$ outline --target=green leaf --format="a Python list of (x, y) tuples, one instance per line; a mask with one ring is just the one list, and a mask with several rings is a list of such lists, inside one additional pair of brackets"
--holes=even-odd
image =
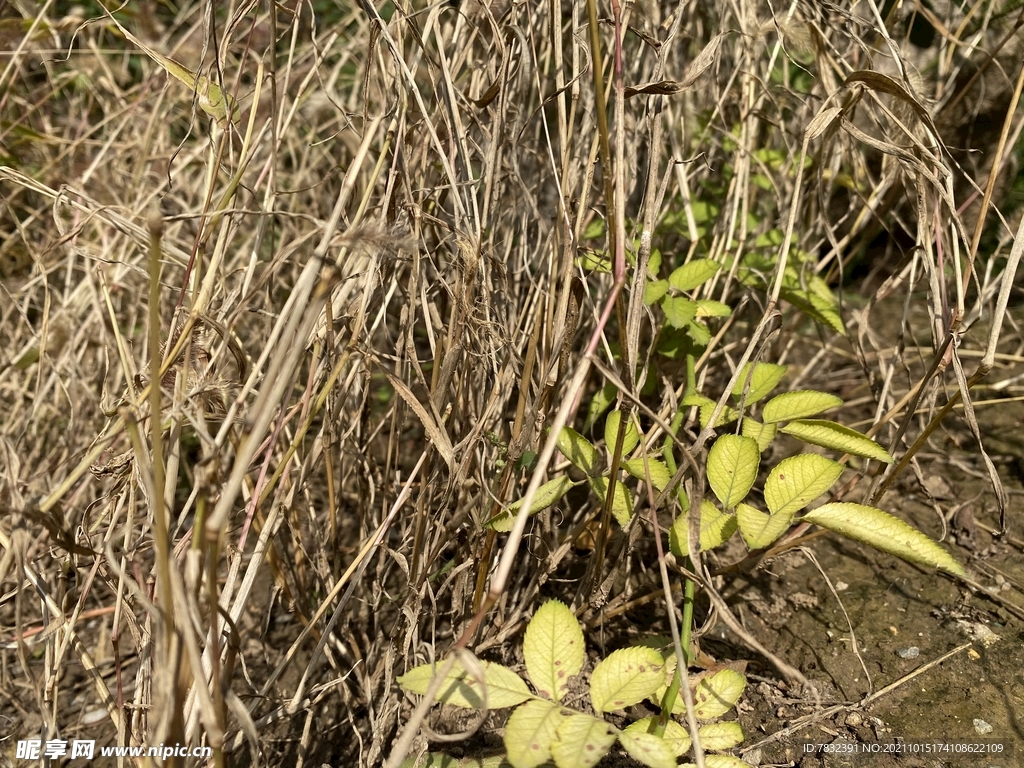
[[(749, 768), (749, 764), (738, 758), (730, 755), (705, 755), (705, 768)], [(680, 764), (679, 768), (696, 768), (695, 764), (691, 763)]]
[[(724, 426), (737, 420), (739, 413), (737, 410), (726, 405), (723, 408), (719, 416), (713, 426), (718, 427)], [(708, 400), (708, 403), (700, 406), (699, 415), (699, 419), (702, 429), (708, 427), (711, 421), (711, 417), (714, 411), (716, 402)]]
[(748, 437), (729, 434), (719, 437), (710, 449), (707, 464), (707, 475), (712, 490), (725, 508), (732, 508), (747, 496), (757, 476), (760, 452), (756, 441)]
[[(621, 527), (628, 525), (633, 513), (633, 504), (632, 495), (622, 482), (618, 481), (615, 486), (614, 498), (612, 504), (612, 514)], [(604, 502), (607, 496), (609, 483), (609, 478), (602, 476), (589, 478), (590, 484), (596, 495)]]
[[(458, 660), (438, 691), (435, 701), (464, 708), (483, 709), (485, 705), (489, 709), (497, 709), (514, 706), (530, 699), (531, 695), (524, 681), (513, 671), (496, 663), (480, 661), (486, 687), (486, 703), (482, 681), (466, 670)], [(415, 667), (396, 680), (404, 689), (412, 693), (424, 695), (443, 662), (435, 664), (426, 664)]]
[[(678, 758), (687, 753), (691, 746), (691, 739), (686, 729), (676, 721), (670, 719), (666, 724), (663, 739)], [(648, 717), (639, 720), (626, 727), (623, 732), (633, 734), (647, 733), (650, 729), (656, 718)], [(677, 701), (682, 700), (682, 696), (678, 696)]]
[[(647, 463), (653, 487), (658, 491), (663, 490), (670, 482), (673, 474), (664, 462), (648, 458)], [(646, 477), (643, 457), (638, 457), (622, 463), (623, 468), (632, 476), (646, 483)]]
[(234, 106), (229, 96), (223, 93), (222, 89), (207, 77), (196, 73), (170, 58), (164, 56), (142, 42), (121, 25), (108, 11), (107, 14), (125, 37), (140, 49), (172, 77), (185, 85), (195, 94), (200, 108), (220, 123), (223, 127), (227, 126), (229, 113), (234, 111)]
[(696, 259), (674, 270), (669, 277), (669, 282), (672, 287), (681, 292), (689, 292), (701, 285), (715, 275), (722, 266), (714, 260), (706, 259)]
[(582, 668), (585, 654), (584, 636), (579, 624), (571, 610), (558, 600), (548, 600), (536, 611), (526, 630), (523, 649), (528, 676), (539, 694), (560, 702), (570, 678), (578, 674)]
[(718, 301), (712, 300), (697, 300), (698, 306), (696, 316), (697, 318), (710, 317), (726, 317), (730, 315), (732, 311), (728, 305)]
[(846, 330), (838, 310), (838, 306), (834, 299), (826, 299), (817, 293), (801, 289), (791, 288), (784, 288), (780, 293), (781, 297), (795, 306), (811, 318), (829, 327), (845, 336)]
[(664, 739), (652, 733), (638, 732), (632, 732), (627, 729), (619, 733), (619, 740), (626, 752), (637, 761), (650, 768), (676, 768), (676, 755), (670, 743)]
[(742, 743), (744, 736), (742, 729), (739, 723), (733, 721), (710, 723), (699, 728), (699, 732), (703, 749), (718, 751), (730, 749)]
[(763, 421), (770, 423), (808, 418), (822, 412), (842, 405), (843, 401), (834, 395), (828, 393), (812, 390), (799, 390), (778, 395), (767, 402), (764, 407), (762, 414)]
[(711, 333), (708, 327), (702, 322), (695, 320), (687, 324), (687, 332), (694, 345), (698, 347), (704, 347), (711, 341)]
[[(615, 449), (623, 413), (619, 410), (614, 410), (608, 414), (605, 424), (605, 438), (606, 448), (610, 456)], [(634, 423), (630, 419), (626, 425), (622, 448), (622, 456), (628, 456), (639, 442), (639, 433)]]
[(695, 318), (698, 307), (696, 302), (684, 297), (668, 297), (662, 303), (662, 308), (665, 314), (667, 321), (671, 327), (677, 328), (681, 328), (686, 326)]
[(748, 377), (750, 383), (744, 401), (748, 406), (759, 401), (766, 396), (777, 386), (784, 376), (787, 370), (787, 366), (768, 363), (753, 363), (753, 373), (751, 374), (752, 364), (748, 362), (743, 368), (736, 385), (731, 394), (734, 399), (740, 401), (747, 387)]
[(842, 451), (846, 453), (880, 461), (887, 463), (895, 463), (887, 451), (871, 439), (854, 430), (832, 421), (807, 419), (792, 421), (780, 429), (785, 433), (811, 444)]
[[(561, 499), (575, 484), (568, 476), (560, 476), (540, 486), (536, 493), (528, 516), (532, 516), (549, 507)], [(506, 509), (485, 523), (485, 526), (499, 532), (508, 532), (512, 529), (516, 515), (522, 504), (522, 497), (508, 505)]]
[(559, 433), (557, 440), (558, 449), (572, 464), (588, 475), (597, 473), (599, 465), (597, 449), (583, 436), (570, 427), (563, 427)]
[(645, 283), (644, 290), (643, 303), (647, 306), (654, 304), (667, 294), (669, 288), (669, 284), (667, 280), (657, 280)]
[(776, 435), (778, 427), (774, 424), (763, 424), (749, 417), (745, 417), (742, 423), (742, 434), (756, 441), (758, 445), (759, 452), (763, 453), (770, 446)]
[(771, 470), (765, 483), (764, 492), (765, 503), (771, 513), (787, 513), (791, 515), (805, 507), (831, 488), (843, 471), (842, 465), (826, 457), (815, 454), (801, 454), (783, 460)]
[(746, 679), (741, 673), (730, 669), (724, 669), (714, 674), (703, 677), (699, 682), (694, 693), (695, 714), (698, 719), (707, 720), (718, 718), (732, 708), (739, 699), (746, 685)]
[(557, 768), (590, 768), (598, 763), (614, 744), (616, 737), (610, 725), (601, 719), (585, 714), (576, 714), (564, 718), (558, 727), (556, 740), (551, 744), (551, 752)]
[(552, 702), (534, 699), (525, 703), (514, 710), (505, 725), (504, 743), (506, 748), (508, 762), (515, 768), (534, 768), (548, 761), (551, 756), (551, 747), (556, 738), (558, 727), (564, 719), (559, 706)]
[(607, 384), (598, 391), (588, 405), (588, 410), (584, 428), (584, 432), (589, 432), (590, 428), (595, 424), (600, 416), (611, 406), (618, 394), (618, 388), (613, 384)]
[(638, 703), (652, 693), (664, 680), (664, 659), (657, 650), (647, 647), (630, 647), (615, 651), (596, 665), (591, 677), (591, 699), (595, 712), (600, 713), (616, 710)]
[(769, 515), (745, 503), (739, 503), (736, 508), (737, 523), (742, 537), (750, 550), (762, 549), (774, 543), (789, 527), (795, 512), (781, 513)]
[(824, 505), (804, 515), (803, 520), (835, 532), (911, 562), (931, 567), (940, 568), (954, 574), (965, 575), (964, 569), (945, 549), (916, 529), (899, 519), (877, 508), (849, 502), (836, 502)]
[[(726, 541), (737, 530), (737, 519), (735, 515), (719, 510), (710, 500), (704, 499), (701, 504), (700, 551), (706, 551), (716, 548)], [(688, 556), (688, 534), (689, 528), (688, 513), (684, 512), (676, 518), (670, 531), (670, 549), (678, 557)]]

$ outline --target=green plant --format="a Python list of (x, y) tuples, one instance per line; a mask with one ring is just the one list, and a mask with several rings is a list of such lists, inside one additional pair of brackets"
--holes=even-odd
[[(602, 716), (648, 700), (659, 707), (664, 703), (677, 715), (685, 712), (682, 698), (668, 693), (676, 671), (670, 644), (666, 655), (658, 641), (616, 650), (595, 665), (589, 679), (589, 698), (594, 714), (579, 711), (565, 703), (571, 679), (582, 671), (585, 657), (584, 632), (567, 606), (553, 599), (538, 608), (526, 630), (523, 647), (527, 675), (536, 693), (532, 693), (524, 680), (514, 671), (499, 664), (468, 658), (454, 662), (435, 693), (435, 701), (464, 708), (489, 709), (515, 707), (505, 726), (506, 761), (515, 768), (534, 768), (552, 760), (558, 768), (585, 768), (597, 764), (618, 740), (627, 753), (650, 768), (675, 768), (677, 759), (691, 750), (690, 737), (683, 726), (669, 718), (660, 728), (657, 718), (642, 718), (619, 730)], [(695, 716), (704, 723), (699, 730), (703, 750), (722, 751), (737, 746), (744, 737), (739, 723), (718, 721), (739, 700), (747, 682), (742, 674), (732, 669), (691, 676)], [(410, 693), (425, 695), (439, 673), (440, 664), (427, 664), (415, 667), (397, 680)], [(708, 755), (705, 764), (710, 768), (740, 768), (745, 764), (731, 755)], [(444, 764), (441, 756), (433, 756), (431, 765)]]

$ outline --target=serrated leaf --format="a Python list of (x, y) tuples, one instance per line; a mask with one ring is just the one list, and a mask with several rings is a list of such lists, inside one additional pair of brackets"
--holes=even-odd
[[(623, 413), (619, 410), (614, 410), (608, 414), (605, 423), (605, 437), (606, 449), (610, 455), (615, 449)], [(622, 456), (628, 456), (639, 442), (639, 433), (634, 423), (630, 419), (626, 425), (622, 448)]]
[(769, 515), (745, 503), (740, 503), (736, 508), (737, 523), (742, 537), (750, 550), (762, 549), (774, 543), (789, 527), (794, 516), (794, 512)]
[[(701, 505), (700, 551), (706, 551), (716, 548), (726, 541), (736, 531), (737, 525), (736, 516), (718, 509), (713, 503), (704, 498)], [(688, 513), (684, 512), (676, 518), (670, 531), (670, 549), (678, 557), (688, 556), (688, 532), (689, 528)]]
[(777, 426), (774, 424), (764, 424), (748, 417), (743, 419), (741, 431), (743, 435), (756, 441), (758, 446), (759, 452), (763, 453), (771, 444), (777, 433)]
[[(435, 701), (464, 708), (481, 709), (485, 706), (489, 709), (497, 709), (514, 706), (528, 700), (531, 695), (524, 681), (513, 671), (499, 664), (484, 661), (480, 662), (486, 687), (486, 703), (484, 693), (484, 686), (479, 678), (467, 671), (461, 663), (457, 661), (438, 691)], [(396, 680), (406, 691), (423, 696), (443, 662), (416, 666)]]
[(765, 503), (772, 514), (787, 513), (791, 516), (828, 491), (843, 472), (843, 465), (826, 457), (815, 454), (801, 454), (783, 460), (771, 470), (765, 483), (764, 492)]
[(730, 669), (725, 669), (718, 672), (701, 678), (694, 692), (694, 702), (696, 718), (703, 720), (708, 720), (717, 718), (729, 711), (739, 699), (746, 685), (746, 679), (741, 673)]
[(650, 768), (676, 768), (676, 755), (670, 744), (662, 738), (652, 733), (637, 732), (631, 732), (627, 729), (619, 733), (619, 740), (626, 752), (637, 761)]
[[(737, 420), (739, 413), (737, 410), (726, 405), (723, 408), (713, 426), (718, 427), (724, 426)], [(708, 404), (700, 406), (699, 415), (699, 419), (702, 429), (706, 428), (710, 425), (711, 419), (716, 404), (710, 400)]]
[[(532, 516), (549, 507), (561, 499), (575, 484), (568, 476), (561, 476), (545, 483), (539, 487), (536, 493), (528, 516)], [(490, 528), (498, 532), (508, 532), (512, 529), (515, 518), (522, 503), (522, 497), (508, 505), (506, 509), (485, 523), (486, 527)]]
[[(647, 468), (650, 472), (651, 482), (654, 488), (659, 491), (663, 490), (670, 482), (673, 474), (664, 462), (653, 459), (647, 459)], [(646, 483), (645, 467), (643, 457), (638, 457), (622, 463), (623, 468), (632, 476)]]
[(687, 332), (694, 345), (700, 347), (704, 347), (711, 341), (711, 333), (706, 324), (698, 320), (695, 320), (687, 324)]
[(781, 394), (773, 398), (766, 403), (762, 412), (762, 418), (765, 423), (772, 423), (806, 418), (842, 405), (842, 399), (828, 393), (812, 390), (799, 390)]
[(603, 413), (610, 407), (617, 397), (618, 391), (617, 387), (613, 384), (607, 384), (598, 391), (591, 400), (588, 406), (587, 416), (585, 422), (584, 431), (589, 432), (590, 428), (594, 425)]
[(720, 751), (730, 749), (742, 743), (744, 737), (742, 729), (739, 723), (733, 721), (710, 723), (699, 728), (702, 747), (707, 750)]
[(732, 311), (730, 307), (722, 302), (714, 300), (697, 300), (698, 306), (696, 316), (697, 318), (708, 317), (726, 317), (731, 315)]
[[(738, 758), (730, 755), (705, 755), (705, 768), (749, 768), (749, 764)], [(677, 768), (696, 768), (695, 764), (689, 763), (682, 764)]]
[(590, 768), (598, 763), (614, 744), (616, 737), (610, 725), (603, 720), (584, 714), (576, 714), (563, 719), (557, 730), (557, 737), (550, 747), (557, 768)]
[[(618, 481), (615, 486), (614, 497), (612, 504), (612, 514), (621, 527), (625, 527), (631, 519), (633, 511), (633, 502), (632, 495), (622, 482)], [(590, 484), (596, 495), (604, 502), (608, 492), (609, 481), (606, 476), (589, 478)]]
[(624, 708), (640, 702), (656, 689), (664, 681), (664, 660), (658, 651), (645, 647), (631, 647), (615, 651), (596, 665), (591, 677), (591, 699), (595, 712), (600, 713)]
[(830, 327), (845, 336), (846, 330), (834, 299), (827, 299), (816, 293), (791, 287), (782, 289), (780, 294), (782, 298), (794, 305), (811, 318)]
[(719, 263), (710, 259), (695, 259), (673, 271), (669, 278), (669, 282), (672, 287), (681, 292), (689, 292), (701, 285), (715, 275), (721, 267)]
[(558, 600), (548, 600), (537, 610), (528, 625), (525, 634), (523, 649), (528, 675), (538, 693), (550, 699), (560, 702), (570, 678), (578, 674), (582, 668), (585, 655), (584, 637), (579, 624), (571, 610)]
[(757, 476), (760, 454), (756, 441), (748, 437), (729, 434), (718, 438), (709, 451), (707, 463), (707, 475), (711, 489), (725, 508), (732, 508), (747, 496)]
[[(752, 364), (748, 362), (741, 370), (741, 374), (731, 394), (734, 399), (738, 401), (742, 398), (747, 406), (757, 402), (767, 395), (777, 386), (784, 376), (787, 370), (787, 366), (760, 362), (753, 364), (753, 373), (751, 373)], [(744, 398), (744, 391), (747, 387), (748, 378), (749, 380), (749, 388)]]
[[(678, 758), (687, 753), (691, 746), (691, 739), (686, 729), (676, 721), (670, 719), (666, 724), (663, 739)], [(630, 724), (623, 732), (628, 733), (647, 733), (656, 718), (647, 717)], [(678, 700), (682, 699), (681, 695)]]
[(854, 430), (832, 421), (807, 419), (792, 421), (782, 427), (781, 431), (808, 443), (887, 463), (895, 463), (887, 451), (870, 438)]
[(645, 283), (644, 290), (643, 302), (647, 307), (655, 303), (665, 296), (669, 289), (669, 284), (667, 280), (658, 280)]
[(557, 440), (557, 446), (561, 453), (575, 466), (588, 475), (593, 474), (598, 470), (599, 462), (597, 449), (587, 439), (570, 427), (564, 427), (560, 430)]
[(817, 525), (906, 560), (930, 567), (940, 568), (954, 574), (965, 575), (964, 569), (945, 549), (921, 532), (899, 519), (877, 508), (849, 502), (836, 502), (823, 505), (803, 516), (803, 521)]
[(669, 297), (664, 299), (661, 305), (669, 325), (675, 328), (682, 328), (686, 326), (696, 317), (697, 307), (696, 302), (684, 297)]
[(551, 747), (556, 738), (558, 728), (564, 718), (560, 711), (560, 707), (552, 702), (534, 699), (523, 704), (514, 710), (505, 725), (504, 743), (506, 748), (508, 762), (515, 768), (534, 768), (548, 761), (551, 756)]

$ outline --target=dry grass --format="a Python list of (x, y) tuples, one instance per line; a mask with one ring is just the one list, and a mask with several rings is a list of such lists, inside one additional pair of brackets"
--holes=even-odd
[[(586, 4), (468, 2), (399, 9), (331, 3), (222, 4), (131, 2), (117, 18), (147, 45), (218, 82), (238, 103), (226, 131), (105, 17), (61, 16), (57, 5), (0, 3), (0, 692), (4, 734), (125, 744), (202, 743), (214, 747), (214, 762), (378, 764), (388, 757), (411, 708), (393, 678), (461, 641), (477, 652), (509, 660), (513, 639), (542, 593), (562, 596), (591, 623), (621, 635), (624, 608), (657, 590), (651, 527), (644, 512), (628, 530), (598, 530), (598, 567), (579, 534), (601, 515), (595, 501), (578, 495), (531, 522), (500, 596), (479, 627), (469, 622), (485, 602), (488, 570), (509, 544), (480, 525), (548, 469), (547, 429), (565, 419), (581, 428), (591, 396), (614, 375), (649, 412), (671, 420), (684, 384), (681, 366), (654, 353), (662, 318), (639, 302), (644, 271), (653, 246), (663, 253), (662, 276), (695, 254), (726, 265), (703, 294), (735, 308), (700, 360), (702, 390), (717, 395), (747, 357), (796, 364), (790, 383), (850, 389), (867, 376), (879, 437), (900, 453), (928, 425), (905, 414), (944, 403), (947, 379), (924, 376), (928, 359), (905, 357), (896, 330), (933, 348), (943, 370), (953, 316), (986, 323), (1012, 230), (996, 226), (982, 253), (978, 211), (999, 202), (1014, 168), (1012, 151), (1024, 123), (1007, 105), (1019, 92), (1019, 12), (996, 2), (935, 14), (936, 40), (923, 52), (907, 42), (909, 5), (883, 23), (872, 2), (845, 9), (806, 4), (776, 10), (757, 4), (625, 5), (620, 62), (611, 17), (597, 24), (602, 78), (597, 78)], [(903, 329), (872, 326), (862, 301), (847, 296), (850, 339), (814, 329), (779, 296), (781, 264), (834, 282), (840, 258), (862, 254), (883, 228), (892, 230), (885, 274), (907, 298)], [(738, 280), (739, 256), (760, 248), (773, 269), (758, 290)], [(617, 303), (613, 275), (580, 266), (589, 253), (625, 269)], [(784, 232), (778, 247), (755, 246), (758, 236)], [(698, 449), (703, 443), (688, 425), (681, 438)], [(519, 460), (542, 454), (533, 475)]]

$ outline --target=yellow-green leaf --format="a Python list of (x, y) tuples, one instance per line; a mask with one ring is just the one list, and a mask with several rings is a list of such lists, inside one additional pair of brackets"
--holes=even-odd
[[(496, 709), (514, 706), (530, 699), (531, 695), (524, 681), (513, 671), (496, 663), (481, 661), (480, 665), (483, 673), (483, 682), (457, 661), (438, 691), (435, 701), (460, 707), (476, 709)], [(443, 662), (417, 666), (396, 680), (406, 690), (412, 693), (424, 695)]]
[(964, 569), (948, 552), (930, 538), (901, 520), (877, 508), (849, 502), (837, 502), (824, 505), (804, 515), (803, 520), (835, 532), (911, 562), (942, 569), (958, 575), (965, 575)]
[(560, 707), (552, 702), (534, 699), (525, 703), (514, 710), (505, 725), (504, 743), (506, 748), (508, 762), (515, 768), (534, 768), (548, 761), (551, 756), (551, 747), (556, 738), (558, 728), (564, 718), (560, 711)]
[[(707, 499), (703, 499), (701, 506), (700, 544), (699, 551), (706, 551), (716, 548), (727, 540), (736, 531), (737, 525), (736, 515), (724, 512)], [(670, 549), (678, 557), (688, 556), (688, 512), (684, 512), (676, 518), (670, 531)]]
[(614, 384), (607, 384), (600, 389), (591, 400), (588, 406), (584, 431), (589, 432), (590, 428), (595, 424), (600, 416), (612, 405), (618, 393), (618, 391)]
[(792, 421), (780, 430), (805, 442), (892, 464), (894, 460), (887, 451), (870, 438), (854, 430), (832, 421), (807, 419)]
[(570, 427), (564, 427), (560, 430), (557, 440), (558, 449), (573, 465), (588, 475), (596, 473), (599, 465), (597, 449), (582, 435)]
[(578, 714), (563, 718), (557, 730), (557, 737), (550, 748), (557, 768), (590, 768), (598, 763), (614, 744), (616, 737), (610, 725), (604, 721), (586, 714)]
[(736, 508), (736, 518), (741, 535), (750, 550), (762, 549), (774, 543), (789, 527), (794, 516), (793, 512), (769, 515), (745, 503), (740, 503)]
[[(605, 424), (605, 437), (606, 449), (610, 455), (615, 449), (623, 413), (619, 410), (614, 410), (608, 414)], [(631, 419), (626, 425), (622, 448), (622, 456), (628, 456), (639, 442), (639, 432)]]
[[(670, 482), (673, 474), (664, 462), (653, 459), (647, 459), (647, 466), (653, 487), (658, 491), (663, 490)], [(645, 466), (643, 456), (623, 462), (622, 466), (632, 476), (642, 481), (646, 482)]]
[(670, 743), (664, 739), (652, 733), (629, 731), (629, 729), (619, 732), (619, 740), (626, 752), (637, 761), (650, 768), (676, 768), (676, 755)]
[(713, 425), (711, 425), (711, 417), (717, 404), (713, 401), (708, 400), (707, 403), (701, 405), (699, 412), (699, 419), (702, 429), (709, 426), (720, 427), (735, 422), (740, 413), (735, 409), (728, 406), (723, 406), (719, 416)]
[[(787, 371), (787, 366), (760, 362), (752, 364), (748, 362), (741, 370), (741, 373), (736, 385), (731, 394), (738, 401), (742, 400), (748, 406), (759, 401), (770, 393), (779, 383)], [(747, 387), (749, 378), (749, 390)]]
[[(633, 504), (632, 495), (622, 482), (618, 481), (615, 486), (614, 496), (612, 504), (612, 514), (620, 526), (624, 527), (628, 524), (633, 512)], [(608, 492), (609, 481), (606, 476), (588, 478), (590, 483), (597, 496), (604, 502)]]
[(781, 394), (774, 397), (766, 403), (762, 412), (762, 420), (769, 423), (807, 418), (842, 405), (843, 401), (834, 395), (820, 391), (810, 390), (799, 390)]
[(712, 723), (702, 726), (699, 730), (702, 747), (707, 750), (720, 751), (730, 749), (742, 743), (744, 737), (742, 729), (739, 723), (733, 721)]
[(741, 673), (730, 669), (725, 669), (713, 674), (701, 678), (694, 692), (695, 715), (698, 719), (707, 720), (718, 718), (732, 708), (739, 699), (746, 685), (746, 679)]
[(691, 291), (705, 282), (715, 275), (722, 266), (714, 260), (703, 258), (705, 259), (695, 259), (673, 271), (669, 278), (669, 282), (672, 287), (681, 292), (687, 292)]
[(233, 113), (234, 107), (229, 96), (223, 92), (219, 86), (204, 75), (200, 75), (177, 62), (159, 53), (139, 40), (120, 24), (114, 16), (107, 12), (109, 17), (128, 40), (139, 48), (171, 76), (185, 85), (195, 93), (200, 107), (223, 126), (227, 126), (229, 113)]
[[(671, 719), (666, 723), (663, 740), (668, 743), (676, 757), (680, 757), (687, 753), (691, 746), (691, 739), (686, 729), (676, 721)], [(634, 722), (624, 729), (623, 733), (647, 733), (656, 718), (648, 717)], [(681, 701), (683, 696), (679, 696), (676, 700)], [(685, 712), (685, 705), (682, 711)]]
[(777, 432), (777, 426), (774, 424), (769, 424), (761, 423), (749, 417), (745, 417), (742, 423), (742, 434), (756, 441), (760, 452), (762, 453), (768, 448), (775, 437)]
[(643, 301), (646, 306), (650, 306), (662, 298), (669, 291), (669, 284), (667, 280), (658, 280), (654, 281), (649, 281), (645, 283)]
[(731, 308), (722, 302), (714, 300), (698, 300), (696, 318), (709, 317), (728, 317), (731, 313)]
[(679, 296), (665, 298), (661, 305), (666, 317), (668, 324), (674, 328), (682, 328), (687, 326), (696, 316), (698, 305), (694, 301), (684, 297)]
[(708, 479), (712, 490), (725, 508), (732, 508), (747, 496), (757, 476), (760, 452), (756, 441), (748, 437), (729, 434), (718, 437), (709, 452), (707, 466)]
[[(575, 483), (567, 476), (560, 476), (540, 486), (536, 493), (528, 515), (532, 516), (549, 507), (561, 499)], [(512, 529), (515, 518), (522, 503), (522, 498), (511, 503), (503, 512), (496, 515), (484, 525), (498, 532), (508, 532)]]
[(536, 690), (543, 696), (560, 702), (570, 678), (578, 674), (582, 668), (585, 655), (584, 637), (578, 622), (570, 609), (557, 600), (549, 600), (536, 611), (526, 630), (523, 649), (528, 675)]
[(591, 677), (591, 699), (595, 712), (600, 713), (624, 708), (640, 702), (655, 690), (664, 681), (664, 660), (657, 650), (647, 647), (631, 647), (615, 651), (596, 665)]
[[(705, 755), (705, 768), (749, 768), (749, 764), (736, 757), (729, 755)], [(677, 768), (696, 768), (695, 764), (690, 763), (682, 764)]]
[(843, 465), (826, 457), (815, 454), (801, 454), (783, 460), (771, 470), (765, 483), (764, 494), (765, 501), (771, 513), (787, 513), (791, 516), (828, 491), (843, 472)]

